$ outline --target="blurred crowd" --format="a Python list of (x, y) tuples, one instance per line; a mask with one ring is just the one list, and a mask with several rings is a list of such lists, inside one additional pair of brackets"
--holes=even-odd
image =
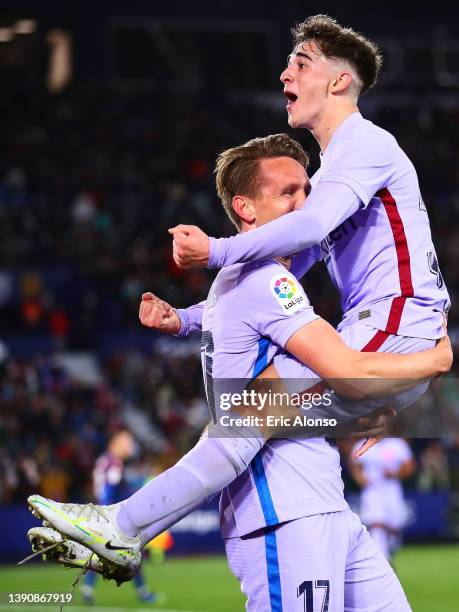
[[(212, 274), (201, 270), (184, 273), (174, 266), (167, 229), (177, 223), (196, 223), (212, 235), (227, 235), (232, 229), (215, 194), (213, 168), (217, 152), (258, 135), (288, 131), (312, 153), (312, 170), (317, 167), (317, 147), (303, 131), (288, 130), (284, 111), (226, 102), (201, 94), (163, 98), (156, 93), (131, 94), (86, 88), (69, 90), (59, 96), (11, 90), (0, 102), (0, 112), (9, 119), (0, 125), (0, 310), (0, 334), (42, 332), (51, 334), (57, 343), (71, 348), (92, 348), (97, 334), (137, 325), (138, 300), (142, 290), (151, 289), (180, 307), (205, 298)], [(458, 253), (459, 245), (459, 178), (455, 162), (459, 145), (459, 110), (395, 108), (376, 113), (371, 119), (392, 131), (417, 167), (424, 199), (431, 219), (440, 264), (454, 301), (459, 285)], [(335, 323), (339, 317), (339, 303), (320, 264), (306, 281), (311, 300), (318, 311)], [(453, 308), (450, 324), (457, 324), (459, 316)]]
[(92, 499), (92, 471), (96, 458), (105, 451), (110, 436), (121, 427), (129, 427), (138, 442), (137, 450), (131, 464), (149, 464), (148, 471), (159, 472), (173, 464), (195, 443), (209, 420), (208, 408), (202, 393), (199, 359), (187, 354), (166, 359), (159, 354), (147, 358), (135, 353), (117, 354), (103, 364), (102, 374), (99, 379), (84, 381), (55, 356), (25, 361), (10, 358), (4, 361), (0, 369), (0, 503), (22, 503), (31, 492), (39, 490), (48, 497), (57, 499), (88, 500)]
[[(5, 342), (0, 354), (0, 503), (22, 503), (27, 494), (37, 490), (52, 498), (81, 500), (90, 498), (90, 467), (105, 447), (109, 433), (121, 423), (128, 424), (139, 441), (139, 462), (146, 452), (159, 470), (168, 466), (195, 442), (208, 418), (196, 348), (175, 354), (168, 350), (119, 351), (94, 355), (99, 378), (90, 382), (76, 379), (58, 359), (57, 351), (94, 351), (102, 334), (111, 334), (115, 339), (127, 330), (139, 330), (138, 309), (141, 292), (150, 289), (176, 306), (185, 306), (204, 299), (214, 273), (203, 270), (181, 272), (173, 262), (168, 228), (179, 223), (196, 223), (213, 236), (227, 235), (233, 231), (215, 195), (213, 168), (217, 152), (256, 136), (285, 131), (302, 142), (312, 157), (311, 170), (317, 167), (317, 147), (305, 133), (289, 131), (283, 110), (233, 102), (212, 91), (186, 95), (111, 91), (98, 86), (86, 86), (51, 96), (38, 88), (12, 88), (0, 100), (0, 111), (5, 119), (0, 126), (0, 338)], [(459, 111), (416, 107), (376, 110), (369, 118), (392, 132), (417, 167), (424, 200), (428, 209), (440, 264), (453, 301), (449, 324), (453, 334), (459, 323), (456, 294), (459, 290), (459, 174), (455, 165), (459, 148)], [(459, 488), (459, 438), (414, 442), (419, 467), (414, 485), (424, 490)], [(339, 301), (320, 263), (304, 281), (314, 309), (334, 324), (340, 319)], [(28, 349), (34, 336), (52, 338), (51, 354)], [(17, 354), (8, 347), (27, 347)]]
[[(37, 491), (52, 499), (82, 501), (92, 500), (92, 471), (96, 458), (105, 451), (110, 436), (121, 427), (129, 427), (138, 442), (137, 451), (131, 461), (131, 469), (157, 473), (170, 466), (195, 443), (209, 420), (209, 414), (201, 383), (200, 362), (195, 345), (178, 352), (160, 350), (148, 356), (135, 352), (119, 353), (102, 363), (96, 378), (85, 380), (56, 355), (27, 361), (10, 358), (4, 361), (0, 369), (0, 504), (23, 503), (28, 495)], [(427, 421), (424, 430), (417, 430), (413, 424), (405, 428), (415, 437), (410, 441), (417, 459), (417, 472), (407, 486), (423, 491), (453, 491), (459, 498), (459, 432), (459, 410), (457, 403), (459, 386), (456, 378), (450, 378), (429, 393), (411, 418), (418, 424)], [(438, 439), (425, 439), (429, 432), (434, 433), (436, 427), (440, 427)]]

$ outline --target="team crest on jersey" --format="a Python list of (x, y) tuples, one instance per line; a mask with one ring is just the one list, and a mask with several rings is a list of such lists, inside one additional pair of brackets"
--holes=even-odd
[(288, 315), (294, 314), (306, 306), (306, 299), (303, 291), (301, 287), (292, 277), (282, 274), (278, 274), (271, 279), (271, 290), (274, 296), (280, 305), (283, 312)]

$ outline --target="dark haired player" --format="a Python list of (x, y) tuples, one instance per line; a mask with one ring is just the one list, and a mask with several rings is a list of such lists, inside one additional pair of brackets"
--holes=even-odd
[[(119, 567), (135, 568), (136, 554), (144, 543), (212, 493), (240, 475), (222, 497), (222, 525), (230, 564), (248, 598), (248, 610), (310, 609), (311, 600), (322, 601), (337, 611), (345, 604), (350, 611), (363, 603), (366, 610), (410, 609), (395, 576), (343, 499), (338, 453), (324, 440), (270, 440), (247, 468), (263, 441), (250, 427), (238, 432), (220, 430), (221, 438), (204, 438), (176, 465), (120, 505), (113, 507), (61, 504), (36, 496), (28, 500), (35, 511), (68, 537), (79, 541)], [(436, 369), (424, 365), (417, 369), (431, 351), (408, 356), (359, 353), (348, 348), (328, 324), (317, 318), (299, 284), (280, 262), (273, 259), (261, 263), (236, 265), (220, 272), (210, 292), (202, 318), (204, 358), (203, 362), (210, 407), (212, 402), (211, 384), (223, 378), (236, 381), (255, 377), (274, 359), (283, 355), (283, 348), (327, 378), (337, 376), (367, 376), (370, 362), (372, 375), (393, 378), (404, 368), (408, 378), (431, 376)], [(234, 192), (231, 211), (241, 232), (247, 232), (300, 206), (310, 188), (305, 168), (307, 158), (299, 145), (283, 134), (254, 140), (221, 154), (217, 166), (217, 183), (222, 200), (225, 192)], [(286, 284), (298, 298), (291, 307), (288, 295), (274, 290)], [(301, 377), (315, 379), (315, 374), (304, 366)], [(140, 320), (148, 309), (156, 303), (145, 301)], [(166, 312), (154, 326), (161, 328), (161, 318), (167, 319)], [(375, 591), (385, 593), (376, 599)], [(244, 184), (246, 173), (252, 178)]]

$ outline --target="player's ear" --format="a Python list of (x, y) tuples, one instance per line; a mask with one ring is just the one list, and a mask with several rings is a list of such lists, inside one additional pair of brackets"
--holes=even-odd
[(233, 197), (232, 203), (233, 209), (239, 218), (248, 224), (253, 224), (256, 220), (256, 212), (254, 207), (249, 198), (243, 196), (237, 195)]
[(353, 82), (353, 77), (350, 71), (342, 70), (339, 73), (335, 74), (330, 84), (330, 92), (336, 94), (342, 93), (348, 90), (351, 86)]

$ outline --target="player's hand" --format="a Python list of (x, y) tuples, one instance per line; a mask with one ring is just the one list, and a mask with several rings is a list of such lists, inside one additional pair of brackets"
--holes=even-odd
[(341, 437), (355, 437), (359, 438), (382, 437), (388, 434), (389, 418), (394, 416), (396, 412), (393, 407), (386, 406), (376, 409), (367, 415), (356, 418), (340, 426), (339, 431)]
[(384, 436), (375, 436), (367, 439), (359, 448), (354, 454), (354, 458), (359, 458), (364, 454), (371, 448), (381, 440)]
[(389, 418), (395, 416), (396, 412), (394, 408), (390, 407), (384, 407), (374, 411), (367, 416), (356, 419), (356, 427), (353, 435), (356, 435), (367, 438), (366, 440), (354, 454), (356, 458), (360, 457), (383, 438), (389, 434)]
[(175, 310), (166, 302), (162, 300), (150, 292), (142, 294), (142, 299), (139, 310), (139, 318), (143, 326), (155, 329), (165, 333), (176, 334), (180, 331), (181, 326), (181, 322)]
[(210, 242), (208, 237), (199, 227), (182, 224), (168, 230), (173, 237), (173, 257), (175, 262), (179, 268), (204, 267), (208, 265)]

